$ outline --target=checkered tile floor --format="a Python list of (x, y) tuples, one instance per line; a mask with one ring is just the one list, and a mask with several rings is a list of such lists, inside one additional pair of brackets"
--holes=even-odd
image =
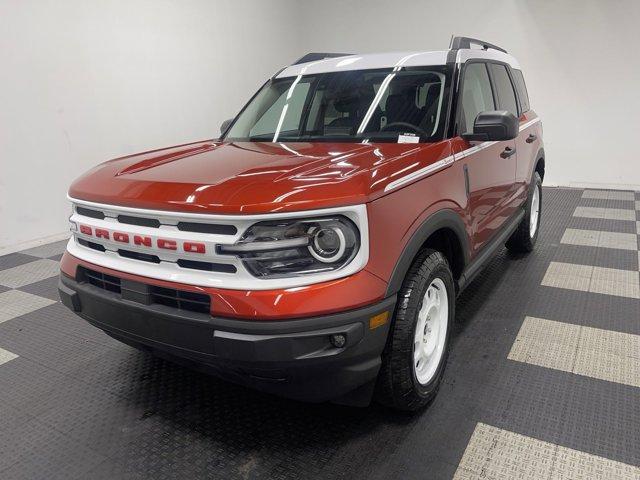
[(632, 192), (544, 188), (542, 233), (535, 252), (525, 256), (510, 255), (504, 249), (459, 299), (455, 332), (445, 381), (435, 402), (424, 412), (411, 418), (376, 406), (366, 409), (296, 403), (244, 389), (147, 355), (116, 342), (70, 313), (57, 301), (57, 264), (66, 242), (58, 242), (0, 258), (0, 479), (27, 478), (205, 478), (494, 479), (640, 479), (640, 280), (638, 237), (640, 230), (640, 194)]

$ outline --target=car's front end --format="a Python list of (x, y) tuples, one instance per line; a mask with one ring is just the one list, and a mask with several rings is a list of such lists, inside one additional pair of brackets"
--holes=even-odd
[(299, 399), (323, 401), (341, 396), (375, 379), (395, 299), (378, 300), (385, 283), (364, 269), (368, 258), (368, 231), (366, 206), (360, 205), (304, 212), (233, 216), (147, 210), (74, 200), (70, 222), (73, 234), (61, 264), (60, 294), (64, 303), (85, 319), (121, 341), (191, 361), (230, 380)]

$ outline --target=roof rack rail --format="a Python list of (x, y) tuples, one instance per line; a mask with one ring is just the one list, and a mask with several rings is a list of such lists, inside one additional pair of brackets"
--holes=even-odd
[(292, 64), (293, 65), (315, 61), (331, 58), (346, 56), (353, 55), (348, 53), (319, 53), (313, 52), (305, 55)]
[(504, 53), (509, 53), (504, 49), (488, 42), (481, 40), (468, 37), (452, 36), (450, 44), (450, 50), (466, 49), (470, 49), (472, 45), (479, 45), (484, 50), (492, 49), (500, 51)]

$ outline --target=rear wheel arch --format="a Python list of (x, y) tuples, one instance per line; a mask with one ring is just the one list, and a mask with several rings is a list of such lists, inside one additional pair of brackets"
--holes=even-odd
[(399, 291), (406, 275), (415, 259), (424, 249), (428, 248), (439, 251), (443, 254), (449, 263), (456, 285), (469, 260), (469, 243), (464, 222), (459, 214), (450, 209), (444, 209), (436, 212), (427, 218), (414, 233), (405, 246), (393, 270), (387, 289), (386, 296), (394, 295)]
[(534, 163), (534, 167), (531, 173), (531, 178), (533, 178), (533, 173), (536, 172), (539, 174), (542, 181), (544, 180), (545, 170), (545, 156), (544, 149), (540, 148), (536, 155), (536, 160)]

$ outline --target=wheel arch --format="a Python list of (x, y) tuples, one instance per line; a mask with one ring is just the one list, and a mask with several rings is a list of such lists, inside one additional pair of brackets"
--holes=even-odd
[(531, 173), (531, 177), (533, 178), (533, 173), (538, 172), (542, 180), (544, 180), (545, 170), (545, 153), (543, 148), (540, 148), (536, 155), (536, 159), (534, 163), (533, 170)]
[(469, 241), (464, 223), (459, 214), (450, 209), (444, 209), (436, 212), (427, 218), (415, 231), (405, 246), (393, 270), (387, 289), (386, 296), (394, 295), (399, 291), (408, 271), (419, 252), (426, 248), (432, 248), (443, 253), (450, 265), (457, 288), (458, 281), (469, 261)]

